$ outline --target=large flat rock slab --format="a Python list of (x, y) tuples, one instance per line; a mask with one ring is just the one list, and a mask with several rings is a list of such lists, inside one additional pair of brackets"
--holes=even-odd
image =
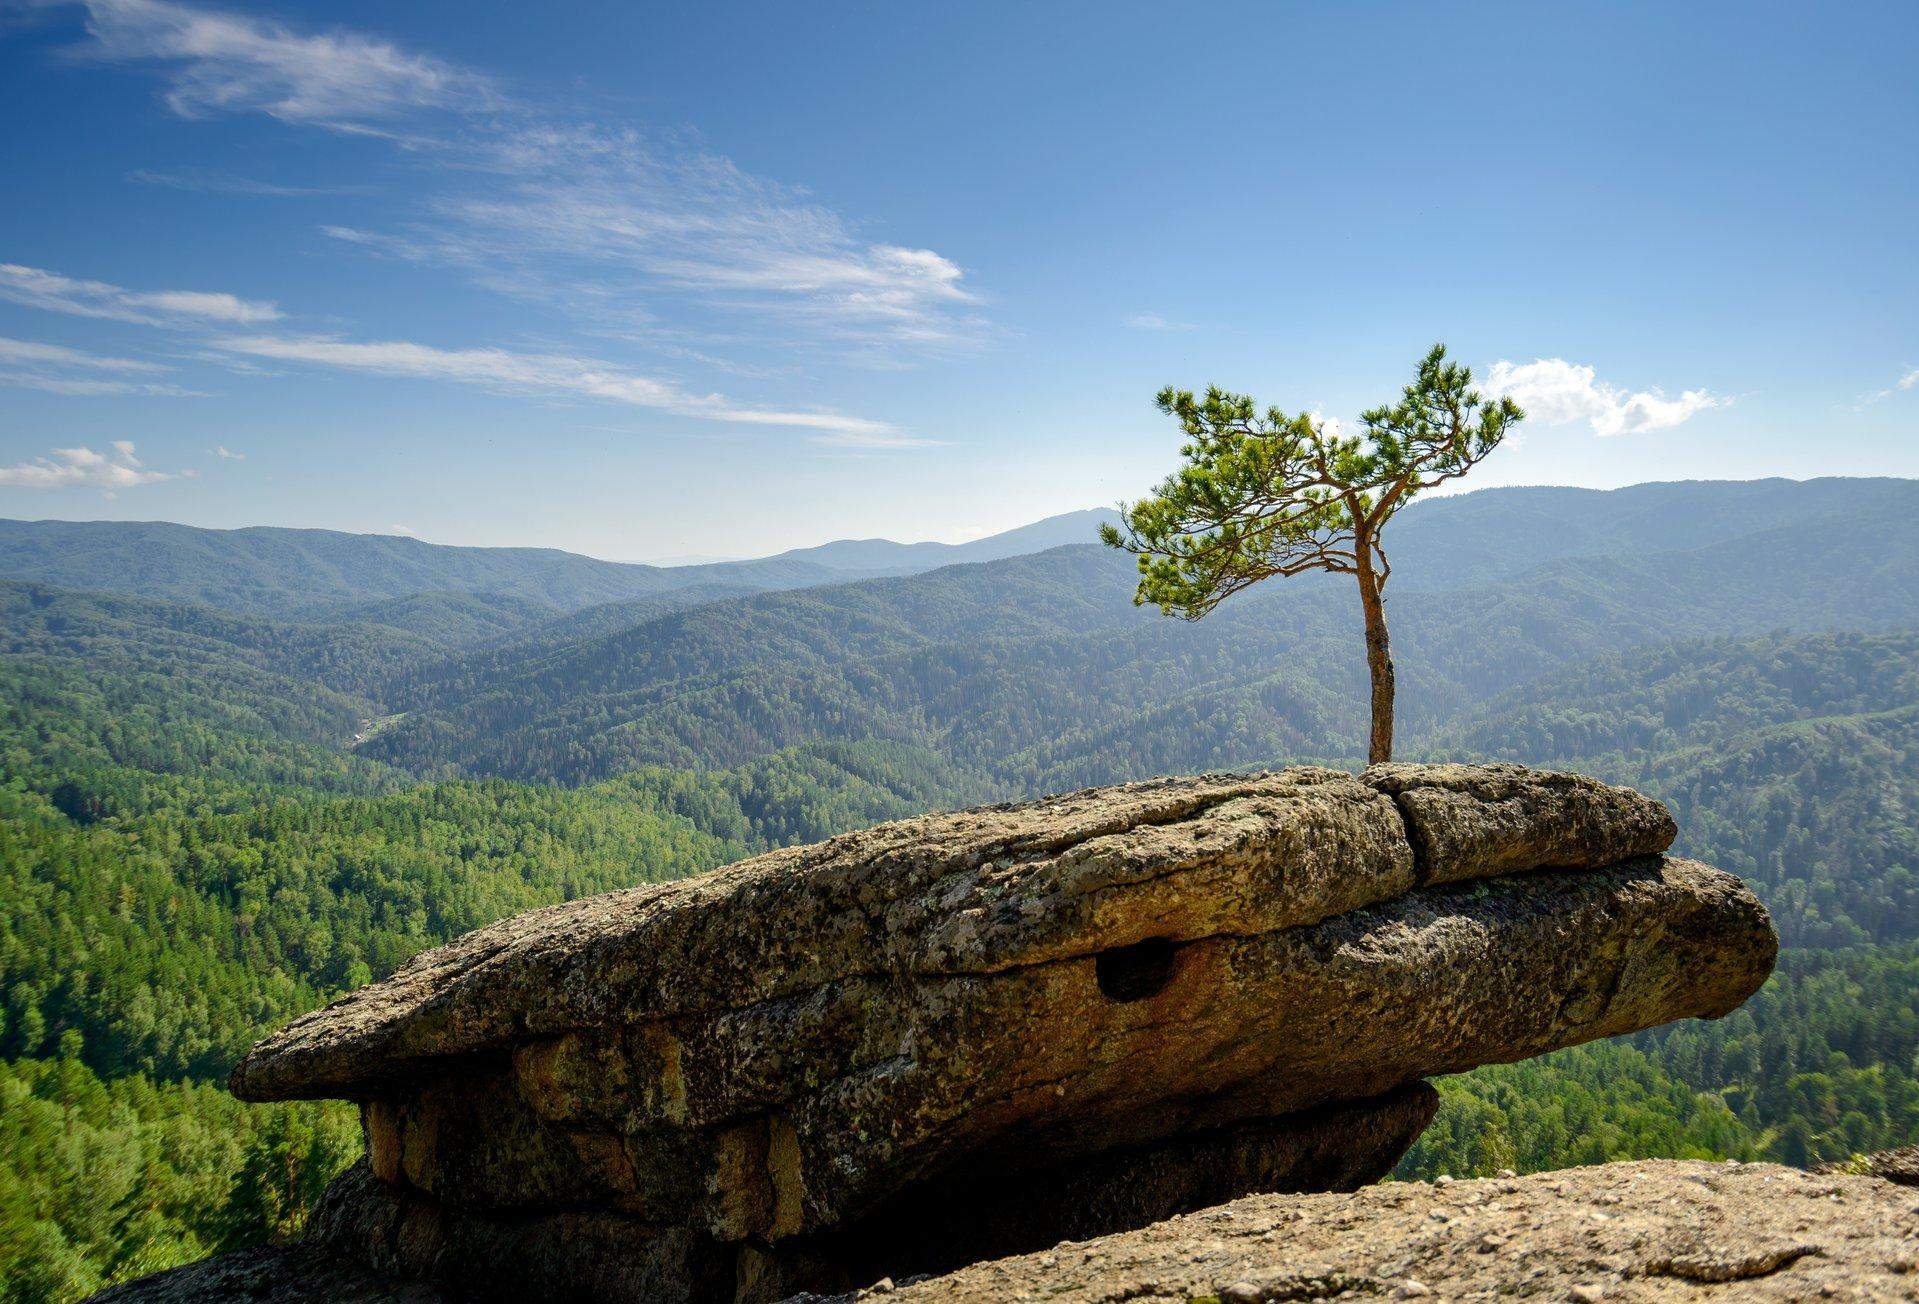
[(1644, 1161), (1445, 1185), (1388, 1183), (1345, 1195), (1258, 1196), (1121, 1235), (1056, 1246), (883, 1292), (901, 1304), (1004, 1304), (1009, 1301), (1249, 1304), (1325, 1298), (1472, 1300), (1523, 1298), (1546, 1301), (1919, 1300), (1919, 1192), (1870, 1177), (1815, 1175), (1771, 1165)]
[[(247, 1099), (342, 1095), (361, 1102), (368, 1163), (331, 1225), (381, 1247), (385, 1270), (619, 1299), (706, 1298), (724, 1281), (742, 1301), (937, 1257), (904, 1233), (900, 1210), (957, 1207), (995, 1189), (1061, 1192), (997, 1223), (1017, 1235), (1082, 1234), (1140, 1224), (1200, 1198), (1350, 1184), (1385, 1172), (1423, 1126), (1421, 1079), (1736, 1007), (1766, 980), (1778, 945), (1766, 912), (1735, 877), (1663, 854), (1675, 830), (1663, 807), (1628, 789), (1510, 766), (1391, 766), (1357, 776), (1321, 769), (1169, 779), (909, 820), (752, 859), (698, 879), (594, 897), (508, 919), (430, 953), (260, 1043), (233, 1074), (234, 1091)], [(949, 1218), (950, 1249), (968, 1256), (1010, 1249), (1006, 1236), (971, 1214)]]
[(1290, 928), (1402, 895), (1419, 882), (1415, 852), (1444, 882), (1542, 867), (1594, 867), (1668, 849), (1675, 829), (1663, 807), (1640, 794), (1581, 777), (1502, 766), (1389, 766), (1355, 776), (1309, 767), (1267, 775), (1163, 779), (890, 823), (806, 847), (779, 850), (694, 879), (615, 892), (525, 913), (438, 948), (261, 1042), (234, 1071), (231, 1088), (244, 1099), (371, 1095), (431, 1059), (506, 1046), (536, 1035), (739, 1008), (865, 974), (959, 975), (1003, 971), (1155, 940), (1172, 942)]

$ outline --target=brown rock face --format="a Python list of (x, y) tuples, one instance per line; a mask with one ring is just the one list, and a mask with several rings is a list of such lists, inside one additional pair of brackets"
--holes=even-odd
[(233, 1074), (243, 1099), (342, 1095), (362, 1101), (369, 1168), (343, 1187), (319, 1234), (397, 1271), (486, 1286), (631, 1299), (762, 1298), (1130, 1226), (1251, 1190), (1347, 1189), (1383, 1174), (1431, 1115), (1423, 1078), (1737, 1006), (1766, 978), (1777, 944), (1763, 909), (1733, 877), (1661, 854), (1675, 833), (1664, 809), (1632, 791), (1517, 767), (1388, 766), (1357, 777), (1324, 770), (1166, 780), (901, 822), (753, 859), (699, 879), (591, 898), (515, 917), (437, 950), (260, 1043)]

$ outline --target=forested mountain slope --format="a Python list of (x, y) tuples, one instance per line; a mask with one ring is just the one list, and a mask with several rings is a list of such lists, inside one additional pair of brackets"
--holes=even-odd
[(1763, 894), (1788, 945), (1835, 946), (1919, 939), (1919, 633), (1715, 639), (1637, 649), (1532, 683), (1494, 700), (1420, 745), (1437, 756), (1517, 760), (1581, 770), (1641, 788), (1671, 803), (1681, 827), (1679, 848), (1745, 876)]
[(844, 541), (756, 560), (671, 568), (600, 560), (552, 549), (454, 547), (402, 537), (266, 527), (216, 531), (161, 522), (88, 522), (0, 520), (0, 577), (80, 590), (114, 591), (205, 605), (244, 615), (304, 620), (389, 624), (448, 641), (467, 642), (595, 605), (691, 593), (684, 603), (720, 593), (788, 589), (869, 576), (915, 573), (960, 561), (1010, 557), (1091, 538), (1108, 512), (1076, 512), (961, 545)]
[[(349, 1110), (239, 1109), (212, 1085), (252, 1037), (426, 947), (505, 913), (626, 883), (667, 877), (899, 815), (1135, 775), (1327, 759), (1351, 765), (1361, 734), (1364, 682), (1352, 595), (1338, 582), (1275, 582), (1193, 626), (1133, 608), (1130, 559), (1096, 547), (1074, 547), (915, 575), (767, 594), (720, 579), (554, 615), (541, 594), (450, 589), (316, 598), (298, 560), (271, 591), (293, 620), (155, 596), (0, 583), (0, 1273), (32, 1299), (70, 1300), (107, 1281), (295, 1228), (319, 1183), (358, 1146)], [(1509, 757), (1635, 783), (1676, 806), (1684, 850), (1749, 876), (1792, 946), (1769, 988), (1735, 1016), (1443, 1081), (1446, 1106), (1407, 1171), (1468, 1173), (1654, 1154), (1823, 1159), (1919, 1138), (1919, 485), (1895, 480), (1493, 491), (1416, 505), (1397, 525), (1392, 605), (1408, 757)]]
[(1418, 501), (1395, 518), (1390, 535), (1395, 587), (1452, 587), (1465, 580), (1489, 580), (1520, 573), (1547, 561), (1568, 557), (1687, 551), (1732, 538), (1776, 530), (1798, 530), (1808, 537), (1831, 531), (1836, 522), (1895, 508), (1919, 512), (1919, 482), (1897, 478), (1831, 478), (1809, 480), (1701, 481), (1649, 483), (1612, 490), (1547, 487), (1502, 488)]
[(130, 591), (149, 597), (195, 602), (246, 614), (291, 617), (326, 602), (367, 602), (427, 592), (481, 593), (526, 599), (551, 612), (663, 591), (686, 582), (661, 569), (600, 561), (549, 549), (450, 548), (396, 536), (352, 535), (332, 531), (257, 527), (237, 530), (209, 530), (164, 523), (0, 521), (0, 575), (77, 589)]
[[(1355, 602), (1338, 584), (1267, 584), (1192, 625), (1133, 608), (1128, 558), (1091, 546), (898, 579), (764, 595), (676, 612), (617, 633), (520, 655), (471, 657), (420, 673), (391, 696), (410, 715), (367, 746), (366, 754), (412, 769), (583, 783), (644, 763), (726, 765), (824, 737), (919, 742), (1022, 790), (1062, 788), (1147, 773), (1350, 753), (1363, 705)], [(1814, 534), (1778, 525), (1680, 551), (1563, 558), (1490, 583), (1399, 593), (1391, 602), (1404, 728), (1414, 737), (1475, 701), (1568, 664), (1639, 644), (1717, 634), (1919, 625), (1919, 517), (1890, 497), (1856, 517), (1857, 530)]]

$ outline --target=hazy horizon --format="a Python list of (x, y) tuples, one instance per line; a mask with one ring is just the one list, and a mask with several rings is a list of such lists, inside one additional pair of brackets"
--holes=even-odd
[[(442, 547), (555, 549), (601, 561), (669, 569), (754, 561), (841, 543), (887, 543), (909, 546), (924, 544), (958, 546), (1009, 533), (1063, 517), (1111, 509), (1115, 504), (1099, 504), (1070, 507), (996, 530), (953, 538), (905, 538), (876, 535), (835, 535), (816, 538), (768, 552), (715, 555), (696, 553), (668, 553), (658, 556), (611, 556), (539, 542), (492, 544), (453, 539), (430, 538), (388, 530), (357, 530), (329, 524), (252, 521), (234, 525), (206, 526), (187, 521), (158, 517), (75, 515), (11, 516), (0, 513), (0, 520), (60, 522), (78, 524), (169, 524), (226, 531), (257, 529), (311, 530), (374, 537), (392, 537)], [(1603, 493), (1662, 485), (1697, 483), (1756, 483), (1775, 479), (1797, 483), (1823, 479), (1915, 479), (1919, 476), (1862, 475), (1854, 476), (1809, 476), (1695, 477), (1683, 479), (1654, 479), (1603, 488), (1570, 484), (1452, 485), (1422, 499), (1425, 503), (1503, 490), (1580, 489)]]

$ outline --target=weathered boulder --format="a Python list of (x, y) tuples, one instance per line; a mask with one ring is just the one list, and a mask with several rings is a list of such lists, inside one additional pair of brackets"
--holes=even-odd
[[(1164, 780), (900, 822), (756, 858), (697, 879), (600, 896), (515, 917), (432, 952), (259, 1044), (232, 1077), (243, 1099), (339, 1095), (362, 1101), (369, 1169), (348, 1185), (320, 1233), (390, 1269), (494, 1288), (628, 1298), (772, 1298), (784, 1291), (1133, 1225), (1250, 1190), (1350, 1187), (1383, 1174), (1426, 1121), (1404, 1089), (1419, 1079), (1737, 1006), (1769, 973), (1777, 942), (1758, 902), (1732, 876), (1662, 855), (1675, 830), (1662, 806), (1626, 789), (1513, 767), (1391, 766), (1355, 776), (1324, 770)], [(900, 1212), (941, 1209), (942, 1235), (916, 1247)], [(980, 1191), (1041, 1193), (1008, 1218), (980, 1208)]]
[(1441, 1300), (1527, 1298), (1546, 1301), (1919, 1300), (1919, 1194), (1884, 1181), (1862, 1176), (1815, 1175), (1773, 1165), (1643, 1161), (1452, 1184), (1385, 1183), (1351, 1194), (1257, 1196), (1139, 1230), (972, 1267), (885, 1293), (890, 1304), (982, 1304), (1041, 1299), (1072, 1304), (1125, 1300), (1140, 1304), (1236, 1303), (1332, 1298)]

